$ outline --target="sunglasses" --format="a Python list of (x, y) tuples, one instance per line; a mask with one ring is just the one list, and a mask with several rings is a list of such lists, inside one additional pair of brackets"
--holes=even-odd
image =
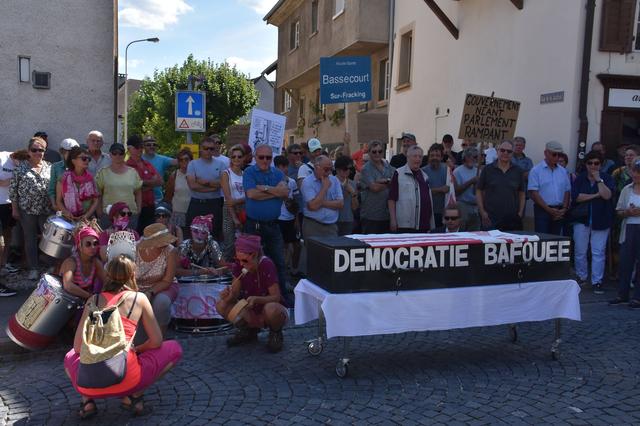
[(119, 213), (119, 216), (122, 217), (131, 217), (133, 213), (130, 211), (123, 211)]
[(83, 245), (84, 247), (89, 248), (93, 247), (97, 247), (100, 245), (99, 241), (95, 240), (96, 241), (85, 241)]
[(384, 152), (381, 150), (371, 150), (373, 151), (369, 151), (373, 154), (381, 154)]
[(557, 157), (561, 154), (557, 152), (549, 152), (549, 155), (553, 157)]
[(145, 146), (148, 147), (155, 147), (158, 145), (155, 143), (145, 143)]
[(600, 161), (587, 161), (586, 164), (592, 166), (599, 166), (601, 165)]
[(255, 157), (260, 160), (272, 160), (273, 157), (270, 155), (259, 155)]
[(245, 157), (242, 155), (234, 155), (230, 157), (233, 159), (242, 159)]
[(296, 155), (302, 155), (302, 152), (300, 151), (294, 151), (296, 152), (292, 152), (289, 154)]
[(30, 151), (32, 153), (44, 153), (45, 151), (45, 149), (33, 148), (31, 148)]
[(90, 161), (90, 157), (86, 156), (82, 156), (78, 158), (80, 158), (80, 160), (82, 160), (84, 162), (88, 162)]
[(110, 155), (115, 156), (124, 156), (124, 152), (122, 151), (114, 151), (110, 153), (112, 154)]
[(237, 261), (243, 264), (249, 263), (252, 260), (249, 258), (240, 258), (236, 257)]
[(205, 151), (213, 151), (217, 148), (213, 147), (203, 147), (202, 150)]
[(500, 147), (499, 152), (504, 153), (512, 154), (513, 152), (513, 150), (501, 148)]
[(451, 221), (459, 219), (459, 216), (444, 216), (443, 219), (448, 221), (451, 220)]
[(171, 217), (168, 214), (164, 213), (159, 213), (154, 216), (157, 218), (166, 218)]

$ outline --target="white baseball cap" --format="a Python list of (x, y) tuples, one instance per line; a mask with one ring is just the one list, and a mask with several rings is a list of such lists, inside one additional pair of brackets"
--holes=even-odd
[(69, 151), (73, 148), (75, 147), (79, 147), (79, 143), (74, 139), (70, 138), (66, 138), (61, 141), (60, 145), (60, 149), (65, 149), (63, 150)]
[(322, 149), (321, 142), (316, 138), (312, 138), (308, 140), (308, 144), (309, 152), (313, 152), (317, 150)]

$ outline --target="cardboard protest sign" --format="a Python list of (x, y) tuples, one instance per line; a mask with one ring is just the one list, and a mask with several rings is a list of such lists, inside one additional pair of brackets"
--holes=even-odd
[(286, 117), (282, 115), (269, 112), (254, 108), (251, 115), (251, 123), (249, 137), (249, 143), (254, 153), (257, 146), (265, 144), (271, 146), (274, 156), (280, 155), (283, 143), (286, 121)]
[(517, 120), (520, 106), (520, 102), (511, 100), (472, 94), (467, 94), (465, 100), (458, 138), (463, 139), (498, 143), (505, 139), (510, 139), (514, 137)]

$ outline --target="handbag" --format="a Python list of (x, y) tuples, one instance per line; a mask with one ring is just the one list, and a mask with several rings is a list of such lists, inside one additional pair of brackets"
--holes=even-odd
[(571, 220), (580, 222), (588, 219), (589, 213), (590, 202), (582, 202), (580, 203), (575, 203), (571, 208), (568, 215)]

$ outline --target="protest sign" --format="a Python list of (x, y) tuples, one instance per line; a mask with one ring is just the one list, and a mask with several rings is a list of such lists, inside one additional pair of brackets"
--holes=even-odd
[(249, 144), (255, 154), (255, 148), (261, 145), (269, 145), (273, 150), (273, 156), (280, 155), (283, 143), (286, 120), (285, 116), (268, 112), (254, 108), (251, 114), (251, 122), (249, 136)]
[(467, 94), (465, 100), (458, 138), (479, 141), (498, 143), (505, 139), (510, 139), (514, 137), (517, 120), (520, 106), (520, 102), (511, 100), (472, 94)]

